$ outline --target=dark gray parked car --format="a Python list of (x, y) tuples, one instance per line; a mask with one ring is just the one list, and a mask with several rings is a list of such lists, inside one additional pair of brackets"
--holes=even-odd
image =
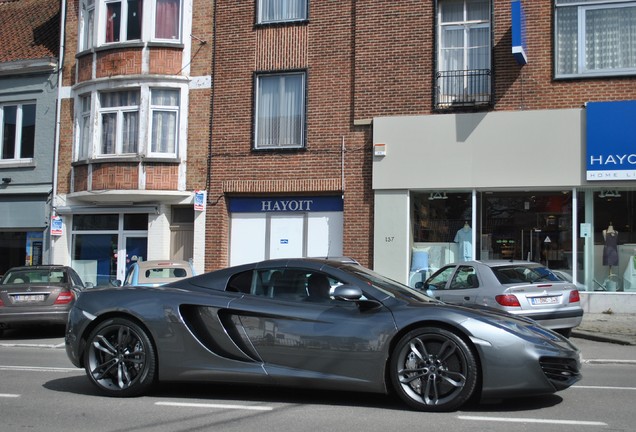
[(53, 324), (62, 325), (66, 324), (69, 311), (73, 304), (78, 293), (93, 284), (84, 284), (80, 277), (71, 267), (58, 265), (40, 265), (15, 267), (8, 270), (0, 281), (0, 334), (5, 328), (33, 324)]
[(543, 265), (534, 262), (497, 260), (499, 261), (473, 261), (451, 264), (443, 267), (426, 280), (421, 288), (425, 289), (430, 296), (445, 302), (469, 306), (486, 306), (502, 310), (515, 315), (533, 319), (542, 325), (566, 336), (570, 335), (572, 329), (581, 323), (583, 311), (577, 286), (564, 280)]
[(75, 366), (85, 368), (89, 380), (103, 393), (113, 396), (134, 396), (144, 393), (157, 381), (202, 381), (295, 386), (309, 388), (387, 393), (392, 389), (409, 407), (424, 411), (456, 410), (470, 399), (547, 394), (565, 389), (580, 379), (580, 355), (578, 349), (565, 338), (528, 320), (440, 303), (418, 291), (385, 278), (353, 262), (344, 260), (304, 259), (282, 259), (249, 264), (208, 273), (158, 287), (121, 287), (99, 288), (83, 292), (70, 313), (66, 337), (66, 353)]

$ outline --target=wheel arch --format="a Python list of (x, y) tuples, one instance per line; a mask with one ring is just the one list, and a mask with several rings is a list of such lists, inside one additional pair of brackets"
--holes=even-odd
[(384, 367), (384, 378), (386, 387), (389, 392), (393, 391), (390, 376), (390, 363), (397, 344), (402, 338), (406, 334), (415, 329), (427, 327), (434, 327), (443, 329), (451, 332), (455, 334), (463, 340), (474, 355), (479, 373), (474, 393), (474, 397), (481, 395), (483, 382), (483, 375), (484, 373), (482, 361), (479, 351), (466, 332), (459, 327), (440, 320), (429, 320), (425, 321), (417, 321), (406, 326), (396, 333), (390, 342), (388, 354)]
[(109, 319), (114, 319), (119, 318), (126, 319), (133, 322), (141, 328), (147, 335), (152, 345), (155, 355), (157, 366), (157, 372), (159, 369), (159, 359), (156, 341), (154, 336), (147, 325), (140, 319), (134, 315), (129, 313), (118, 311), (112, 311), (100, 315), (89, 324), (85, 329), (81, 337), (79, 357), (80, 367), (85, 367), (84, 361), (86, 348), (88, 339), (91, 334), (100, 324)]

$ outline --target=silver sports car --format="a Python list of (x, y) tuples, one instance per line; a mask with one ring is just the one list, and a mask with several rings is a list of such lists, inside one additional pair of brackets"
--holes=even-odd
[(548, 394), (567, 388), (580, 379), (580, 355), (578, 349), (565, 338), (530, 321), (503, 313), (448, 305), (428, 297), (418, 291), (388, 279), (350, 260), (282, 259), (237, 266), (189, 278), (159, 287), (110, 287), (82, 291), (69, 316), (66, 337), (66, 352), (75, 366), (84, 368), (90, 381), (108, 396), (134, 396), (144, 393), (157, 381), (201, 381), (296, 386), (311, 388), (386, 393), (393, 391), (411, 408), (424, 411), (456, 410), (469, 400)]

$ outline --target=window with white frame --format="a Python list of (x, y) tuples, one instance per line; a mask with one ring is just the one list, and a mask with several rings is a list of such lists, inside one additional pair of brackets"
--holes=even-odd
[(555, 24), (555, 73), (557, 77), (570, 77), (596, 75), (615, 75), (636, 74), (636, 1), (616, 0), (555, 0), (556, 11)]
[(259, 149), (270, 148), (295, 148), (304, 147), (305, 121), (305, 82), (306, 76), (305, 72), (292, 72), (294, 73), (271, 74), (256, 75), (256, 91), (255, 114), (256, 118), (255, 133), (255, 148)]
[(439, 56), (439, 71), (456, 71), (486, 69), (490, 69), (491, 65), (490, 30), (490, 0), (441, 0), (439, 4), (439, 31), (440, 35)]
[(12, 160), (33, 158), (34, 154), (35, 134), (36, 106), (34, 103), (19, 103), (17, 104), (0, 104), (0, 136), (2, 139), (2, 145), (0, 148), (0, 160)]
[(152, 89), (151, 92), (151, 153), (159, 153), (165, 155), (176, 155), (179, 109), (179, 91), (174, 89)]
[(82, 160), (86, 159), (89, 155), (92, 140), (91, 139), (91, 95), (90, 94), (79, 97), (80, 108), (79, 129), (80, 138), (79, 143), (78, 159)]
[(308, 0), (257, 0), (257, 23), (262, 24), (295, 21), (307, 20), (307, 12)]
[(105, 42), (108, 43), (141, 39), (142, 19), (142, 0), (118, 0), (114, 1), (105, 1), (106, 14), (105, 31)]
[(101, 93), (99, 98), (100, 102), (99, 114), (101, 135), (100, 146), (100, 154), (105, 155), (134, 154), (138, 152), (139, 130), (139, 108), (140, 94), (139, 90), (126, 90), (128, 91), (106, 92)]
[(154, 157), (177, 158), (179, 153), (180, 131), (185, 120), (180, 117), (181, 101), (188, 93), (183, 94), (184, 88), (150, 88), (146, 84), (138, 88), (119, 91), (94, 91), (77, 96), (75, 101), (76, 149), (73, 160), (85, 160), (102, 156), (133, 156), (141, 154)]
[(80, 51), (86, 50), (92, 48), (94, 45), (94, 34), (95, 30), (94, 26), (95, 18), (95, 5), (94, 0), (86, 0), (81, 4), (80, 29)]
[[(140, 41), (146, 38), (153, 40), (165, 42), (181, 42), (183, 0), (152, 0), (144, 2), (144, 0), (80, 0), (79, 35), (78, 51), (87, 50), (99, 45), (108, 44), (114, 44), (129, 41)], [(143, 31), (146, 27), (150, 31)]]

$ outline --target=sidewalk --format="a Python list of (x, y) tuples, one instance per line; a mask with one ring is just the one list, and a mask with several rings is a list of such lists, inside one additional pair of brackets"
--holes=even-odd
[(636, 345), (636, 314), (615, 314), (593, 313), (585, 313), (581, 325), (572, 331), (572, 336), (597, 341), (614, 343), (624, 345)]

